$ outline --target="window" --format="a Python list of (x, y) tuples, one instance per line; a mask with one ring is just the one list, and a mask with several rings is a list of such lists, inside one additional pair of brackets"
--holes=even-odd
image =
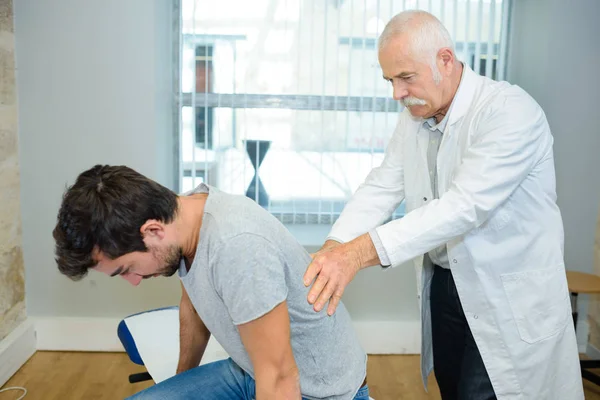
[[(504, 69), (508, 0), (456, 0), (452, 1), (348, 0), (180, 0), (177, 27), (179, 68), (177, 98), (177, 112), (180, 118), (179, 146), (180, 191), (188, 191), (202, 181), (228, 192), (247, 195), (285, 223), (331, 224), (337, 218), (345, 203), (373, 167), (381, 163), (386, 145), (394, 129), (401, 106), (391, 98), (391, 88), (382, 78), (376, 51), (377, 37), (389, 19), (403, 9), (427, 9), (443, 21), (454, 39), (457, 56), (478, 73), (497, 79), (503, 79)], [(403, 215), (402, 204), (393, 218)]]

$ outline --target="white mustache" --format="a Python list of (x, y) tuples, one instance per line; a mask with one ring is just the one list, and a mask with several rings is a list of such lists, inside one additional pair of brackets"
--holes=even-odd
[(419, 106), (426, 105), (426, 101), (425, 100), (414, 97), (406, 97), (402, 99), (401, 98), (401, 103), (406, 107), (415, 106)]

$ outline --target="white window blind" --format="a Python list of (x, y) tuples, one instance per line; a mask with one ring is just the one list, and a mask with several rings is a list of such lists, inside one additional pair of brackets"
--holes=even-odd
[[(422, 9), (433, 13), (443, 22), (454, 39), (457, 56), (468, 63), (476, 72), (499, 80), (503, 79), (509, 0), (414, 1), (386, 0), (181, 0), (178, 4), (176, 23), (178, 69), (177, 80), (177, 111), (179, 123), (179, 186), (181, 191), (188, 191), (203, 181), (224, 191), (249, 196), (285, 223), (333, 223), (350, 197), (372, 168), (381, 163), (386, 145), (394, 129), (401, 106), (393, 99), (390, 85), (383, 80), (376, 49), (378, 35), (392, 16), (405, 9)], [(403, 215), (402, 204), (393, 217)]]

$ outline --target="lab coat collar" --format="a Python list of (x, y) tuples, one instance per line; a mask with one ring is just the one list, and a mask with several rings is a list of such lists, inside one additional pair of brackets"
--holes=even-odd
[(467, 113), (474, 98), (480, 76), (473, 71), (466, 63), (463, 63), (463, 70), (460, 83), (449, 110), (448, 116), (448, 124), (452, 125), (461, 120), (463, 116)]
[(431, 130), (435, 130), (438, 129), (443, 132), (448, 124), (451, 126), (462, 119), (470, 108), (471, 103), (474, 99), (476, 90), (478, 85), (478, 81), (481, 77), (472, 70), (467, 64), (463, 63), (463, 70), (459, 86), (447, 114), (439, 124), (435, 125), (435, 119), (432, 117), (431, 121), (423, 118), (412, 116), (409, 112), (409, 115), (413, 121), (419, 124), (422, 124)]

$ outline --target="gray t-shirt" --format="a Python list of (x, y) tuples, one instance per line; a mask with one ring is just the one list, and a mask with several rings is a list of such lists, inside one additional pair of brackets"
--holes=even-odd
[(290, 318), (291, 342), (296, 363), (299, 369), (302, 395), (309, 399), (352, 399), (359, 389), (366, 375), (367, 357), (359, 342), (346, 309), (341, 301), (334, 316), (329, 317), (324, 309), (317, 314), (307, 300), (308, 290), (301, 281), (311, 258), (307, 252), (278, 220), (248, 197), (224, 193), (213, 187), (202, 184), (193, 193), (208, 192), (197, 250), (189, 272), (181, 264), (179, 276), (198, 314), (212, 334), (236, 363), (254, 378), (253, 366), (242, 342), (236, 326), (260, 318), (286, 299)]

